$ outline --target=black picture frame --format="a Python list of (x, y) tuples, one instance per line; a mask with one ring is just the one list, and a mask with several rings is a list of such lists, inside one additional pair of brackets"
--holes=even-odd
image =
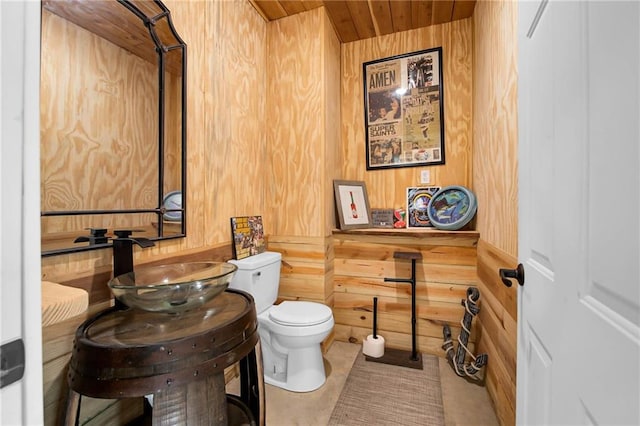
[(442, 61), (442, 47), (428, 49), (376, 60), (363, 63), (364, 103), (366, 146), (366, 170), (372, 170), (445, 164), (444, 97)]

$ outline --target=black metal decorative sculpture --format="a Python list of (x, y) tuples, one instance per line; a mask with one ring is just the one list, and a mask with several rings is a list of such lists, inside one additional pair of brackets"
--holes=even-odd
[[(458, 340), (458, 346), (456, 351), (454, 351), (454, 345), (452, 340), (450, 327), (446, 324), (443, 328), (443, 332), (444, 342), (442, 348), (447, 352), (447, 357), (451, 363), (457, 375), (463, 377), (467, 376), (477, 381), (475, 374), (486, 365), (488, 358), (488, 354), (482, 354), (475, 356), (468, 350), (467, 345), (469, 338), (473, 317), (477, 315), (480, 309), (477, 303), (480, 297), (479, 289), (470, 286), (467, 290), (467, 299), (462, 299), (461, 303), (465, 308), (465, 313), (463, 318), (460, 323), (462, 327)], [(467, 353), (473, 361), (465, 363)]]

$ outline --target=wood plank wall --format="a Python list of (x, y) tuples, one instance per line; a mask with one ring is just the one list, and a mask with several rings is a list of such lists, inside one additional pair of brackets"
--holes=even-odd
[[(456, 184), (472, 187), (472, 45), (473, 30), (471, 18), (449, 23), (342, 44), (342, 154), (344, 159), (342, 167), (342, 179), (365, 181), (371, 208), (391, 208), (406, 207), (406, 187), (420, 185), (420, 171), (426, 169), (430, 171), (432, 185), (448, 186)], [(362, 64), (369, 61), (430, 48), (443, 46), (443, 75), (446, 164), (426, 167), (410, 167), (370, 171), (366, 171), (363, 85)]]
[[(458, 336), (464, 311), (461, 300), (465, 298), (468, 287), (476, 285), (476, 248), (478, 233), (474, 231), (461, 231), (449, 232), (433, 230), (429, 231), (400, 230), (396, 231), (378, 230), (353, 230), (349, 231), (335, 231), (334, 311), (336, 340), (360, 342), (372, 333), (373, 297), (378, 297), (378, 333), (384, 337), (388, 347), (410, 350), (412, 346), (411, 337), (411, 291), (409, 283), (384, 282), (384, 278), (411, 278), (411, 260), (394, 259), (394, 251), (417, 252), (424, 258), (416, 263), (416, 330), (418, 351), (444, 357), (442, 326), (450, 324), (453, 336)], [(475, 341), (475, 323), (471, 335), (471, 343)]]
[[(456, 184), (472, 187), (472, 21), (468, 19), (445, 24), (342, 44), (342, 94), (341, 99), (342, 121), (342, 179), (365, 181), (371, 208), (391, 208), (406, 207), (406, 187), (420, 185), (420, 172), (427, 168), (431, 173), (431, 185), (446, 186)], [(410, 349), (410, 297), (406, 284), (383, 283), (384, 276), (409, 276), (409, 262), (402, 266), (393, 259), (393, 250), (421, 251), (425, 259), (418, 269), (419, 280), (418, 289), (418, 346), (420, 351), (442, 356), (442, 325), (446, 322), (451, 324), (453, 333), (457, 335), (463, 312), (460, 302), (468, 286), (475, 284), (475, 242), (464, 247), (458, 247), (459, 242), (416, 241), (413, 237), (361, 236), (335, 234), (334, 299), (335, 332), (337, 340), (360, 342), (371, 332), (372, 316), (372, 297), (379, 294), (380, 328), (390, 347)], [(439, 46), (443, 49), (443, 85), (444, 91), (446, 164), (421, 168), (412, 167), (371, 171), (366, 171), (364, 114), (362, 63), (369, 61)], [(453, 265), (445, 259), (453, 249)]]
[[(41, 96), (41, 209), (48, 210), (155, 208), (157, 203), (157, 171), (158, 164), (157, 129), (157, 71), (152, 64), (43, 9), (42, 13)], [(113, 217), (102, 216), (43, 217), (42, 234), (81, 230), (89, 227), (114, 227)], [(132, 215), (121, 215), (118, 226), (140, 226), (142, 218)], [(155, 216), (145, 214), (146, 223), (150, 223)], [(137, 173), (136, 179), (128, 179), (133, 170)], [(138, 167), (141, 163), (149, 166), (144, 168)]]
[(279, 295), (280, 299), (309, 300), (332, 305), (333, 281), (333, 252), (330, 234), (335, 225), (333, 180), (338, 178), (341, 167), (340, 128), (336, 125), (340, 120), (340, 44), (323, 7), (268, 23), (268, 45), (269, 57), (267, 73), (270, 77), (267, 84), (267, 144), (269, 154), (267, 164), (267, 204), (265, 212), (265, 228), (269, 234), (268, 249), (282, 253), (283, 257)]
[(516, 258), (498, 249), (481, 238), (478, 244), (478, 288), (481, 294), (481, 309), (478, 316), (479, 324), (478, 351), (489, 355), (489, 360), (486, 368), (486, 387), (493, 402), (497, 417), (502, 425), (515, 425), (516, 382), (517, 316), (517, 284), (508, 289), (502, 282), (497, 271), (501, 268), (514, 268), (517, 264)]
[(474, 140), (473, 173), (474, 189), (479, 201), (477, 228), (481, 236), (478, 246), (478, 267), (479, 287), (483, 302), (479, 317), (480, 331), (478, 350), (489, 354), (489, 360), (486, 368), (488, 393), (491, 397), (499, 420), (502, 425), (515, 425), (517, 306), (517, 288), (506, 288), (498, 277), (498, 268), (514, 268), (517, 264), (518, 222), (517, 99), (517, 6), (514, 2), (500, 1), (496, 2), (477, 2), (473, 16), (474, 28), (474, 59), (473, 128)]
[(269, 155), (267, 159), (268, 179), (267, 197), (269, 201), (265, 227), (271, 235), (310, 237), (327, 237), (334, 226), (333, 179), (338, 178), (341, 166), (340, 157), (340, 136), (338, 123), (340, 119), (340, 46), (323, 7), (270, 22), (268, 29), (268, 45), (269, 57), (267, 73), (270, 77), (267, 83), (267, 140)]
[[(148, 249), (134, 249), (135, 264), (159, 261), (181, 255), (203, 255), (215, 260), (226, 260), (230, 258), (230, 232), (229, 217), (260, 213), (264, 211), (266, 142), (265, 134), (266, 52), (266, 24), (247, 1), (239, 0), (221, 2), (165, 0), (177, 30), (188, 46), (188, 117), (187, 130), (188, 144), (187, 238), (163, 241)], [(107, 296), (106, 285), (112, 266), (112, 254), (109, 249), (42, 258), (42, 279), (71, 284), (88, 289), (92, 295), (92, 308)], [(69, 354), (51, 350), (50, 345), (43, 346), (45, 361), (45, 375), (59, 384), (45, 383), (45, 399), (48, 408), (45, 417), (47, 424), (56, 424), (61, 385)], [(214, 254), (206, 254), (208, 249), (215, 249), (221, 245), (227, 245), (227, 253), (221, 258), (213, 258)], [(63, 345), (70, 345), (72, 333), (63, 333), (53, 330)], [(67, 44), (86, 43), (86, 39), (69, 39)], [(66, 84), (73, 84), (74, 79), (66, 79)], [(44, 69), (43, 74), (57, 71)]]
[(333, 286), (333, 266), (334, 262), (333, 243), (332, 238), (322, 237), (285, 237), (271, 236), (268, 245), (270, 251), (280, 252), (283, 257), (280, 279), (279, 298), (286, 300), (305, 300), (318, 302), (332, 306)]
[[(187, 44), (188, 59), (187, 130), (187, 238), (163, 241), (148, 249), (134, 249), (135, 264), (156, 258), (207, 247), (230, 241), (229, 217), (263, 213), (265, 209), (266, 167), (267, 152), (265, 132), (266, 64), (266, 24), (249, 3), (243, 0), (221, 2), (166, 0), (176, 29)], [(55, 282), (69, 279), (73, 274), (81, 275), (111, 269), (112, 255), (110, 249), (42, 258), (42, 278)], [(86, 41), (68, 39), (69, 44), (86, 43)], [(67, 79), (65, 84), (73, 84), (74, 79)], [(42, 73), (56, 73), (43, 68)]]
[[(158, 242), (154, 248), (134, 250), (135, 265), (204, 255), (213, 260), (226, 260), (231, 257), (230, 250), (220, 255), (219, 248), (230, 243), (229, 217), (263, 213), (268, 227), (269, 240), (270, 248), (284, 254), (282, 298), (316, 300), (332, 305), (333, 281), (332, 269), (333, 259), (330, 231), (333, 227), (333, 196), (332, 181), (340, 170), (339, 117), (340, 46), (322, 9), (308, 14), (289, 29), (306, 35), (307, 46), (282, 61), (289, 63), (312, 47), (317, 55), (309, 55), (306, 75), (297, 75), (295, 67), (281, 71), (283, 81), (301, 82), (303, 91), (293, 90), (293, 99), (284, 99), (281, 113), (293, 112), (300, 124), (282, 140), (279, 135), (273, 136), (274, 146), (267, 145), (266, 129), (275, 123), (275, 118), (266, 113), (267, 26), (247, 2), (184, 2), (167, 0), (175, 25), (188, 46), (188, 148), (187, 235), (185, 239)], [(92, 308), (109, 296), (106, 286), (112, 262), (110, 249), (92, 252), (42, 258), (43, 278), (88, 289), (91, 295)], [(68, 353), (50, 353), (52, 365), (46, 367), (48, 376), (63, 380), (60, 373), (68, 361)], [(292, 206), (289, 211), (280, 207), (268, 210), (265, 202), (266, 184), (271, 184), (269, 197), (283, 200), (283, 206)], [(283, 164), (271, 162), (270, 149), (288, 154), (288, 161)], [(49, 404), (48, 413), (57, 411), (60, 397), (48, 391), (48, 398), (57, 401)], [(304, 115), (302, 107), (312, 108), (313, 116)], [(59, 335), (68, 345), (72, 335)], [(296, 203), (300, 193), (305, 203)]]

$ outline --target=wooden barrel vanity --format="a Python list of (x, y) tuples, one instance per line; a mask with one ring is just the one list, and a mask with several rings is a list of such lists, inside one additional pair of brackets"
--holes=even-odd
[[(84, 323), (77, 329), (68, 374), (69, 393), (65, 424), (74, 424), (80, 407), (81, 396), (115, 399), (153, 395), (152, 425), (222, 425), (245, 424), (264, 425), (265, 417), (263, 372), (256, 313), (253, 298), (245, 292), (228, 290), (199, 308), (178, 314), (155, 313), (132, 309), (111, 308), (98, 314)], [(241, 396), (227, 395), (225, 389), (224, 369), (237, 362), (240, 366)]]

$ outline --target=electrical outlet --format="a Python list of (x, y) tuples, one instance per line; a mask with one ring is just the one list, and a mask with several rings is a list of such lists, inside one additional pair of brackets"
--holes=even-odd
[(429, 184), (430, 182), (430, 171), (428, 170), (422, 170), (420, 176), (420, 182), (423, 184)]

